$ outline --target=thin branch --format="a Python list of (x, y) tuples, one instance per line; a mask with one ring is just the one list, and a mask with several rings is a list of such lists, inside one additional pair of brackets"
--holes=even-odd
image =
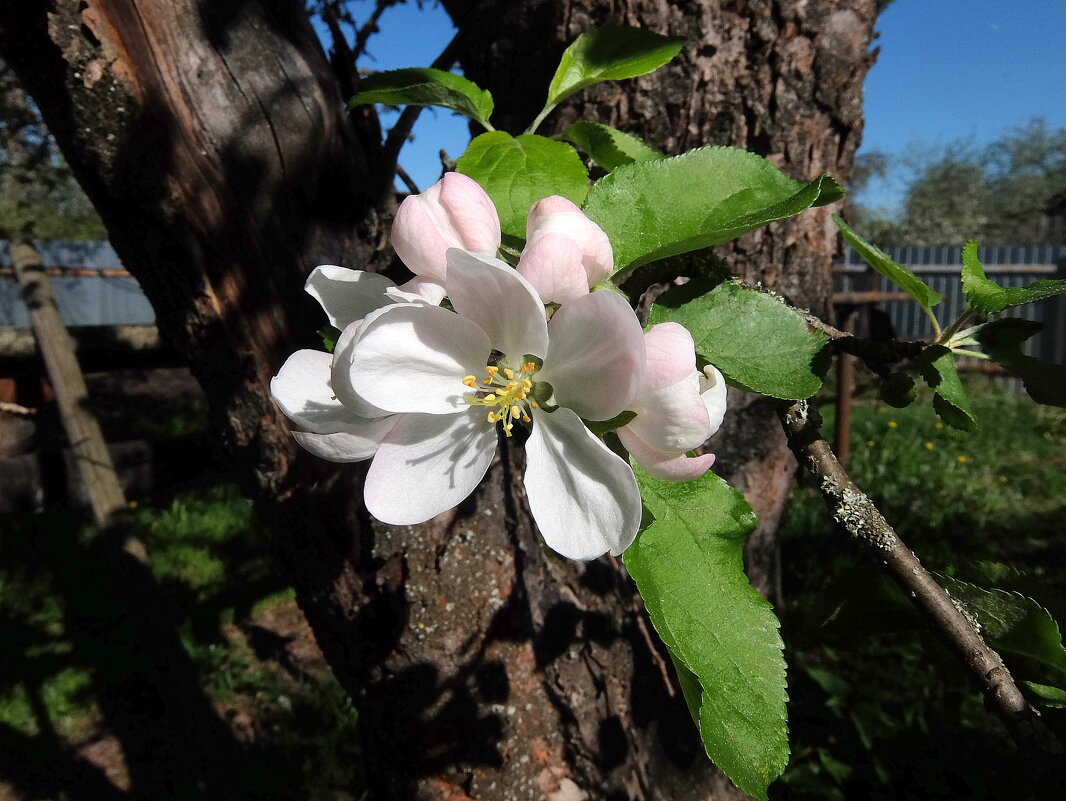
[[(399, 152), (407, 141), (423, 107), (408, 105), (404, 109), (396, 123), (387, 135), (384, 146), (382, 175), (390, 178), (395, 173)], [(430, 66), (435, 69), (448, 70), (455, 62), (464, 31), (461, 25), (455, 35)]]
[(373, 11), (361, 28), (356, 33), (351, 63), (354, 70), (357, 61), (365, 52), (368, 41), (371, 35), (378, 32), (378, 21), (384, 12), (390, 7), (398, 4), (402, 0), (378, 0)]
[(406, 171), (401, 165), (397, 164), (395, 170), (396, 174), (412, 194), (419, 194), (420, 190), (417, 185)]
[(929, 622), (976, 679), (986, 697), (1014, 734), (1019, 744), (1031, 755), (1061, 754), (1062, 747), (1040, 720), (1039, 713), (1028, 704), (997, 652), (986, 644), (970, 620), (952, 598), (933, 578), (910, 549), (905, 545), (873, 503), (853, 482), (810, 418), (818, 414), (804, 401), (780, 407), (779, 413), (790, 446), (799, 461), (818, 481), (821, 492), (835, 519), (846, 531), (872, 549), (902, 588), (911, 595)]

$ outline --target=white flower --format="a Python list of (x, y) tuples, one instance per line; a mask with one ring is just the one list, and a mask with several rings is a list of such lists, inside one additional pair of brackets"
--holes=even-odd
[(688, 330), (675, 322), (654, 325), (644, 336), (646, 351), (646, 368), (641, 388), (627, 409), (636, 413), (636, 418), (616, 431), (623, 445), (651, 476), (670, 481), (685, 481), (697, 478), (708, 470), (714, 462), (713, 453), (689, 458), (686, 452), (700, 445), (720, 428), (726, 408), (726, 386), (721, 373), (709, 364), (702, 373), (696, 370), (694, 343)]
[(417, 524), (455, 506), (477, 487), (492, 460), (497, 440), (497, 423), (509, 435), (519, 420), (533, 428), (526, 445), (525, 488), (533, 515), (548, 545), (570, 559), (592, 559), (606, 552), (621, 553), (635, 538), (641, 515), (640, 495), (631, 468), (587, 429), (581, 420), (609, 420), (629, 406), (641, 383), (645, 358), (641, 326), (626, 301), (611, 291), (587, 294), (561, 307), (548, 322), (537, 291), (513, 269), (495, 259), (450, 249), (445, 284), (455, 313), (435, 306), (398, 304), (375, 310), (338, 345), (334, 360), (333, 387), (343, 402), (348, 386), (365, 406), (362, 412), (397, 416), (373, 458), (363, 491), (367, 508), (378, 519), (391, 524)]

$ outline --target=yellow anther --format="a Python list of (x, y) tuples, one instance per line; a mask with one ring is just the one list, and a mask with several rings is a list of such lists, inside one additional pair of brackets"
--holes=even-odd
[(525, 400), (527, 396), (527, 392), (521, 391), (517, 393), (516, 398), (518, 400)]
[(491, 377), (496, 375), (500, 369), (495, 366), (487, 366), (486, 369), (487, 374)]
[(514, 379), (515, 374), (513, 370), (509, 368), (504, 368), (504, 373), (507, 379), (510, 380)]
[(490, 411), (487, 415), (487, 422), (492, 423), (496, 423), (500, 418), (498, 414), (494, 412)]
[(521, 419), (524, 421), (522, 422), (530, 423), (532, 418), (528, 415), (524, 415)]
[(511, 406), (510, 413), (513, 418), (517, 418), (520, 417), (522, 413), (520, 407), (516, 406)]
[(527, 392), (531, 391), (532, 387), (532, 382), (527, 379), (523, 379), (520, 383), (523, 392)]
[(462, 379), (462, 383), (467, 386), (472, 388), (477, 386), (477, 380), (475, 376), (471, 375), (467, 375)]
[(540, 407), (538, 403), (534, 401), (530, 403), (530, 406), (535, 409), (539, 409)]
[(491, 403), (496, 400), (496, 395), (493, 393), (489, 393), (482, 399), (485, 401)]

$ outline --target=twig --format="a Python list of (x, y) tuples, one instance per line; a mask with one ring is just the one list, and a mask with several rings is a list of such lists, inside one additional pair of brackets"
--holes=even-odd
[(799, 461), (818, 479), (821, 492), (835, 519), (847, 532), (874, 550), (900, 586), (911, 595), (927, 619), (976, 679), (985, 695), (1015, 735), (1018, 742), (1030, 754), (1061, 754), (1062, 747), (1039, 719), (1039, 713), (1028, 704), (997, 652), (987, 645), (962, 610), (921, 564), (917, 557), (901, 540), (873, 503), (852, 481), (810, 418), (817, 413), (804, 401), (779, 407), (780, 417), (791, 448)]
[(417, 185), (406, 171), (401, 165), (397, 164), (395, 170), (396, 174), (412, 194), (417, 194), (421, 192)]
[[(400, 151), (407, 140), (423, 107), (407, 105), (396, 123), (387, 135), (384, 146), (382, 175), (391, 181), (391, 177), (396, 171), (397, 162)], [(454, 36), (430, 66), (435, 69), (448, 70), (455, 62), (464, 34), (464, 29), (461, 23)], [(480, 4), (475, 3), (471, 11)]]
[(4, 412), (12, 414), (31, 416), (37, 414), (38, 410), (34, 408), (27, 407), (16, 403), (0, 401), (0, 412)]
[(351, 63), (354, 70), (356, 62), (365, 52), (366, 46), (370, 36), (378, 31), (377, 23), (385, 10), (396, 4), (401, 0), (378, 0), (373, 11), (361, 28), (356, 33)]

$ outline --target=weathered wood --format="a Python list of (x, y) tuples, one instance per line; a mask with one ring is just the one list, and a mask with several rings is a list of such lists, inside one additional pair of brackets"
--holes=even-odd
[(101, 526), (112, 525), (126, 510), (126, 501), (98, 423), (88, 408), (88, 390), (75, 354), (74, 344), (67, 332), (54, 301), (50, 285), (35, 249), (27, 243), (16, 243), (10, 249), (11, 261), (28, 310), (35, 337), (55, 393), (64, 427), (96, 521)]
[[(66, 328), (79, 364), (85, 372), (171, 366), (180, 364), (180, 356), (162, 341), (157, 327), (150, 325), (107, 325), (103, 326), (73, 326)], [(37, 341), (31, 328), (0, 327), (0, 375), (24, 371), (38, 359)]]

